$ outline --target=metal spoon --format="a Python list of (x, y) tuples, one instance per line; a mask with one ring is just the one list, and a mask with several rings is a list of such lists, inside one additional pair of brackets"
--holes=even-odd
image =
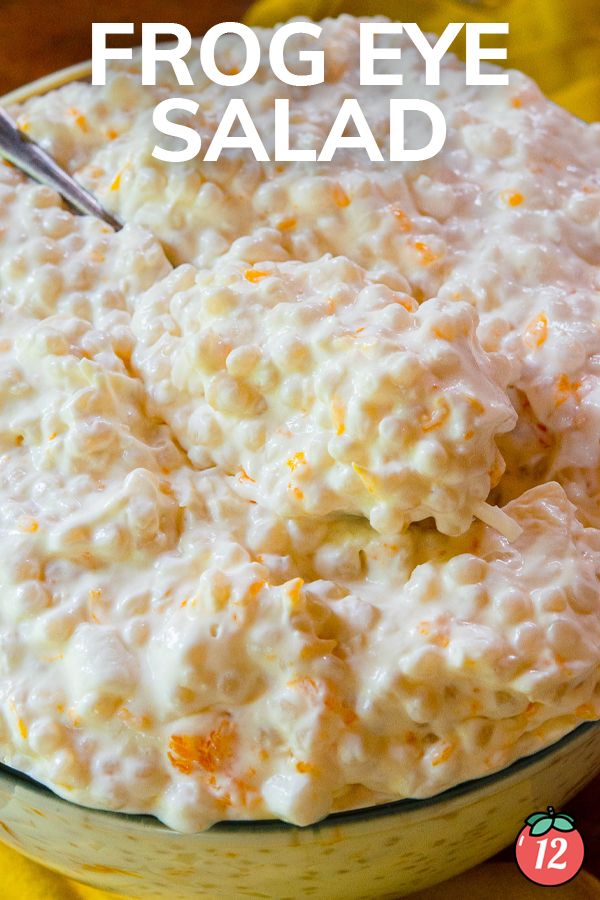
[(37, 144), (26, 136), (18, 127), (5, 110), (0, 107), (0, 155), (35, 180), (57, 191), (77, 212), (94, 216), (104, 221), (115, 230), (120, 230), (123, 226), (114, 216), (104, 209), (97, 199), (73, 178), (47, 153)]

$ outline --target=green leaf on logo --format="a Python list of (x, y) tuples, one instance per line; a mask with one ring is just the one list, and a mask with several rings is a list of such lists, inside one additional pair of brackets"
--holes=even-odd
[(537, 812), (532, 814), (526, 818), (525, 823), (532, 826), (542, 819), (548, 818), (548, 813)]
[(554, 828), (562, 832), (568, 832), (574, 830), (574, 822), (572, 817), (560, 814), (554, 818)]
[(530, 829), (530, 834), (534, 836), (540, 836), (545, 834), (551, 830), (553, 823), (553, 818), (550, 816), (544, 816), (536, 822)]

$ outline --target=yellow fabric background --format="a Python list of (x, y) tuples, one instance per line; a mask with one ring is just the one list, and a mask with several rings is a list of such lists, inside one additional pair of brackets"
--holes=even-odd
[(75, 883), (27, 859), (20, 854), (0, 844), (0, 897), (4, 900), (118, 900), (118, 895), (108, 893)]
[[(383, 14), (399, 21), (417, 21), (423, 29), (440, 32), (449, 21), (509, 21), (510, 33), (507, 41), (509, 65), (531, 74), (550, 97), (577, 115), (590, 121), (600, 121), (600, 0), (489, 0), (473, 5), (454, 0), (322, 0), (259, 0), (250, 9), (246, 17), (248, 24), (272, 25), (296, 15), (310, 16), (315, 19), (346, 12), (361, 16)], [(110, 900), (116, 896), (76, 884), (45, 869), (0, 844), (0, 895), (3, 900)], [(483, 886), (482, 875), (477, 871), (463, 887), (473, 896), (483, 896), (473, 892)], [(513, 896), (526, 896), (527, 886), (519, 882), (513, 886)]]

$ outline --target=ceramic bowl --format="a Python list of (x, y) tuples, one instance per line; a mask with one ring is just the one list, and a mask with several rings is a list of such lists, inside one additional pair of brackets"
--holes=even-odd
[(316, 825), (300, 828), (275, 821), (224, 823), (196, 835), (173, 832), (153, 818), (87, 809), (62, 799), (19, 773), (0, 768), (0, 839), (26, 855), (66, 875), (95, 886), (134, 897), (176, 900), (219, 897), (245, 897), (296, 900), (303, 898), (396, 898), (447, 879), (490, 857), (514, 840), (528, 814), (551, 805), (559, 809), (600, 771), (600, 723), (585, 723), (555, 744), (491, 776), (465, 783), (430, 799), (401, 801), (332, 815)]

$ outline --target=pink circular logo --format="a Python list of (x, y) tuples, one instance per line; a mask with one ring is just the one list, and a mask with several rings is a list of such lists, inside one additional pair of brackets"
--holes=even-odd
[(546, 812), (534, 812), (525, 821), (525, 825), (516, 839), (515, 848), (516, 861), (520, 871), (531, 881), (542, 886), (556, 886), (564, 884), (574, 878), (582, 868), (584, 857), (584, 843), (572, 817), (564, 813), (556, 813), (553, 807), (548, 807)]

